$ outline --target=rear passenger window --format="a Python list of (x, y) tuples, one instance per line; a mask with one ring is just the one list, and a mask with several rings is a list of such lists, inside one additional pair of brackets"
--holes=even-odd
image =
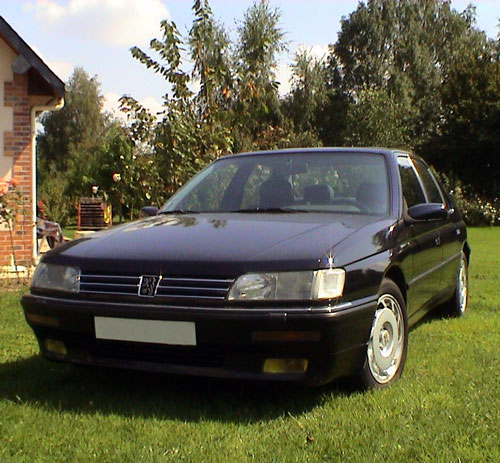
[(425, 203), (426, 201), (425, 196), (418, 178), (415, 171), (412, 163), (408, 157), (398, 157), (398, 163), (402, 187), (402, 191), (408, 207), (411, 207), (417, 204)]
[(428, 201), (432, 203), (443, 203), (444, 201), (436, 181), (431, 173), (424, 163), (415, 158), (414, 163), (428, 197)]

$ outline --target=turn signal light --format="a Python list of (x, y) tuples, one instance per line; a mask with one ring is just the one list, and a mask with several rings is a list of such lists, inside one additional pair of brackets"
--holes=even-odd
[(277, 358), (269, 358), (265, 360), (263, 367), (263, 373), (277, 374), (292, 373), (298, 374), (303, 373), (307, 370), (308, 364), (308, 359), (295, 359), (285, 358), (281, 359)]

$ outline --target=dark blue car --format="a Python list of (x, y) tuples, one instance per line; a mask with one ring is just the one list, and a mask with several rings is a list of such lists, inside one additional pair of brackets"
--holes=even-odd
[(323, 148), (257, 152), (223, 157), (204, 169), (174, 195), (161, 209), (147, 208), (152, 216), (59, 246), (44, 256), (34, 275), (29, 293), (22, 298), (26, 318), (38, 339), (42, 356), (54, 360), (95, 365), (204, 376), (282, 380), (321, 384), (343, 375), (356, 375), (365, 387), (387, 387), (401, 375), (406, 358), (409, 327), (439, 304), (458, 316), (467, 309), (467, 271), (470, 251), (461, 214), (421, 158), (408, 153), (382, 149)]

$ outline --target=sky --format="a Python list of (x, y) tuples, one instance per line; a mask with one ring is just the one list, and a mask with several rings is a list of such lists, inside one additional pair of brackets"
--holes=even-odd
[[(119, 98), (124, 94), (131, 95), (154, 112), (160, 110), (162, 97), (167, 90), (165, 81), (132, 57), (130, 51), (131, 46), (138, 46), (147, 52), (150, 39), (160, 36), (160, 20), (167, 19), (174, 21), (181, 33), (185, 34), (192, 24), (192, 0), (0, 0), (0, 14), (62, 80), (67, 81), (75, 66), (82, 66), (90, 76), (97, 76), (105, 102), (105, 109), (116, 113)], [(281, 28), (286, 34), (289, 51), (281, 56), (276, 72), (281, 94), (286, 94), (289, 88), (290, 70), (289, 66), (297, 47), (307, 47), (320, 57), (326, 53), (328, 45), (336, 41), (341, 19), (356, 9), (359, 0), (270, 0), (270, 5), (281, 10)], [(497, 37), (500, 18), (500, 0), (452, 0), (452, 7), (461, 13), (470, 2), (476, 7), (478, 28), (484, 31), (490, 37)], [(233, 38), (246, 10), (253, 4), (253, 0), (210, 0), (215, 19), (224, 24)]]

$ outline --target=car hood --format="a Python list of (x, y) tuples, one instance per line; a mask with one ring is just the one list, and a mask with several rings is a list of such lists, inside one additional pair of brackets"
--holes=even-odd
[(130, 223), (57, 247), (45, 256), (44, 261), (48, 262), (78, 265), (86, 272), (129, 274), (165, 274), (190, 275), (197, 274), (230, 276), (253, 271), (276, 271), (310, 269), (318, 268), (320, 259), (345, 238), (378, 219), (370, 216), (299, 213), (293, 214), (206, 213), (187, 215), (161, 215)]

